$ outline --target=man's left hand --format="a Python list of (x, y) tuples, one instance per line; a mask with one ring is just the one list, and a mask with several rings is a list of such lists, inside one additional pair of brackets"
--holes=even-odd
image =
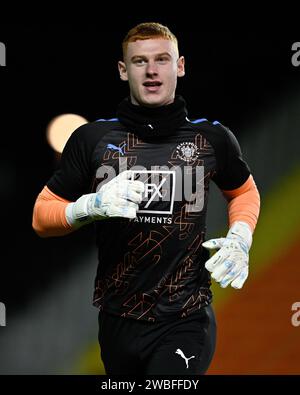
[(218, 250), (205, 264), (206, 269), (211, 272), (211, 276), (215, 281), (219, 282), (221, 287), (226, 288), (230, 283), (233, 288), (241, 289), (247, 279), (249, 272), (249, 252), (252, 242), (252, 232), (248, 224), (239, 220), (233, 224), (225, 238), (212, 239), (207, 241), (202, 244), (207, 249), (212, 250), (216, 249)]

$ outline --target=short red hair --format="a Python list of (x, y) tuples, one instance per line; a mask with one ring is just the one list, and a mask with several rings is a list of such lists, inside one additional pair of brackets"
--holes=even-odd
[(122, 42), (123, 56), (124, 59), (126, 54), (128, 43), (137, 41), (138, 40), (145, 40), (149, 39), (158, 38), (169, 40), (175, 43), (176, 47), (178, 47), (178, 42), (176, 37), (169, 29), (169, 28), (159, 23), (152, 22), (148, 22), (139, 24), (131, 29), (127, 34)]

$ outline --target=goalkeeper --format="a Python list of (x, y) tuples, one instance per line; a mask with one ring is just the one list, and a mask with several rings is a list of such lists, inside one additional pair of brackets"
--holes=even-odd
[[(119, 104), (116, 118), (108, 121), (102, 120), (84, 125), (74, 132), (67, 143), (61, 158), (60, 167), (49, 180), (37, 198), (33, 214), (33, 227), (40, 237), (62, 236), (91, 223), (95, 226), (99, 251), (93, 303), (99, 310), (99, 341), (103, 363), (108, 374), (204, 374), (208, 368), (215, 350), (216, 336), (216, 324), (212, 306), (211, 277), (220, 283), (221, 287), (231, 286), (240, 290), (247, 279), (249, 268), (249, 253), (260, 207), (259, 194), (247, 163), (243, 160), (240, 147), (232, 132), (218, 122), (210, 122), (202, 118), (192, 121), (188, 117), (185, 100), (175, 94), (177, 79), (185, 75), (185, 58), (179, 55), (177, 40), (168, 28), (157, 23), (143, 23), (131, 29), (123, 41), (123, 58), (118, 64), (120, 79), (129, 82), (130, 95)], [(229, 229), (226, 237), (205, 241), (207, 205), (211, 181), (217, 185), (228, 201)], [(183, 194), (186, 175), (193, 181), (189, 195)], [(210, 259), (208, 251), (212, 249), (219, 250)], [(195, 210), (189, 210), (196, 200)]]

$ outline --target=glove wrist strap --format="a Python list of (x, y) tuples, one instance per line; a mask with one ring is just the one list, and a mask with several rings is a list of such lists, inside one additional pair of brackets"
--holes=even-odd
[(91, 200), (95, 194), (88, 194), (80, 197), (75, 203), (71, 203), (67, 205), (65, 215), (66, 213), (66, 218), (68, 223), (72, 226), (75, 227), (79, 227), (85, 224), (87, 224), (93, 222), (93, 216), (90, 215), (89, 210), (89, 204)]
[(236, 221), (230, 228), (228, 232), (226, 237), (231, 238), (238, 238), (243, 240), (246, 244), (248, 248), (248, 251), (251, 247), (252, 243), (252, 232), (250, 227), (246, 222), (240, 221)]

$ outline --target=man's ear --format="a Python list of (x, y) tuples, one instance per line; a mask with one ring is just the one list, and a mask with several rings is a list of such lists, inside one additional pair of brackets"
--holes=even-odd
[(185, 60), (183, 56), (182, 56), (178, 59), (177, 64), (177, 76), (179, 77), (183, 77), (185, 74)]
[(126, 81), (128, 81), (127, 70), (125, 63), (122, 61), (118, 61), (118, 67), (121, 80)]

